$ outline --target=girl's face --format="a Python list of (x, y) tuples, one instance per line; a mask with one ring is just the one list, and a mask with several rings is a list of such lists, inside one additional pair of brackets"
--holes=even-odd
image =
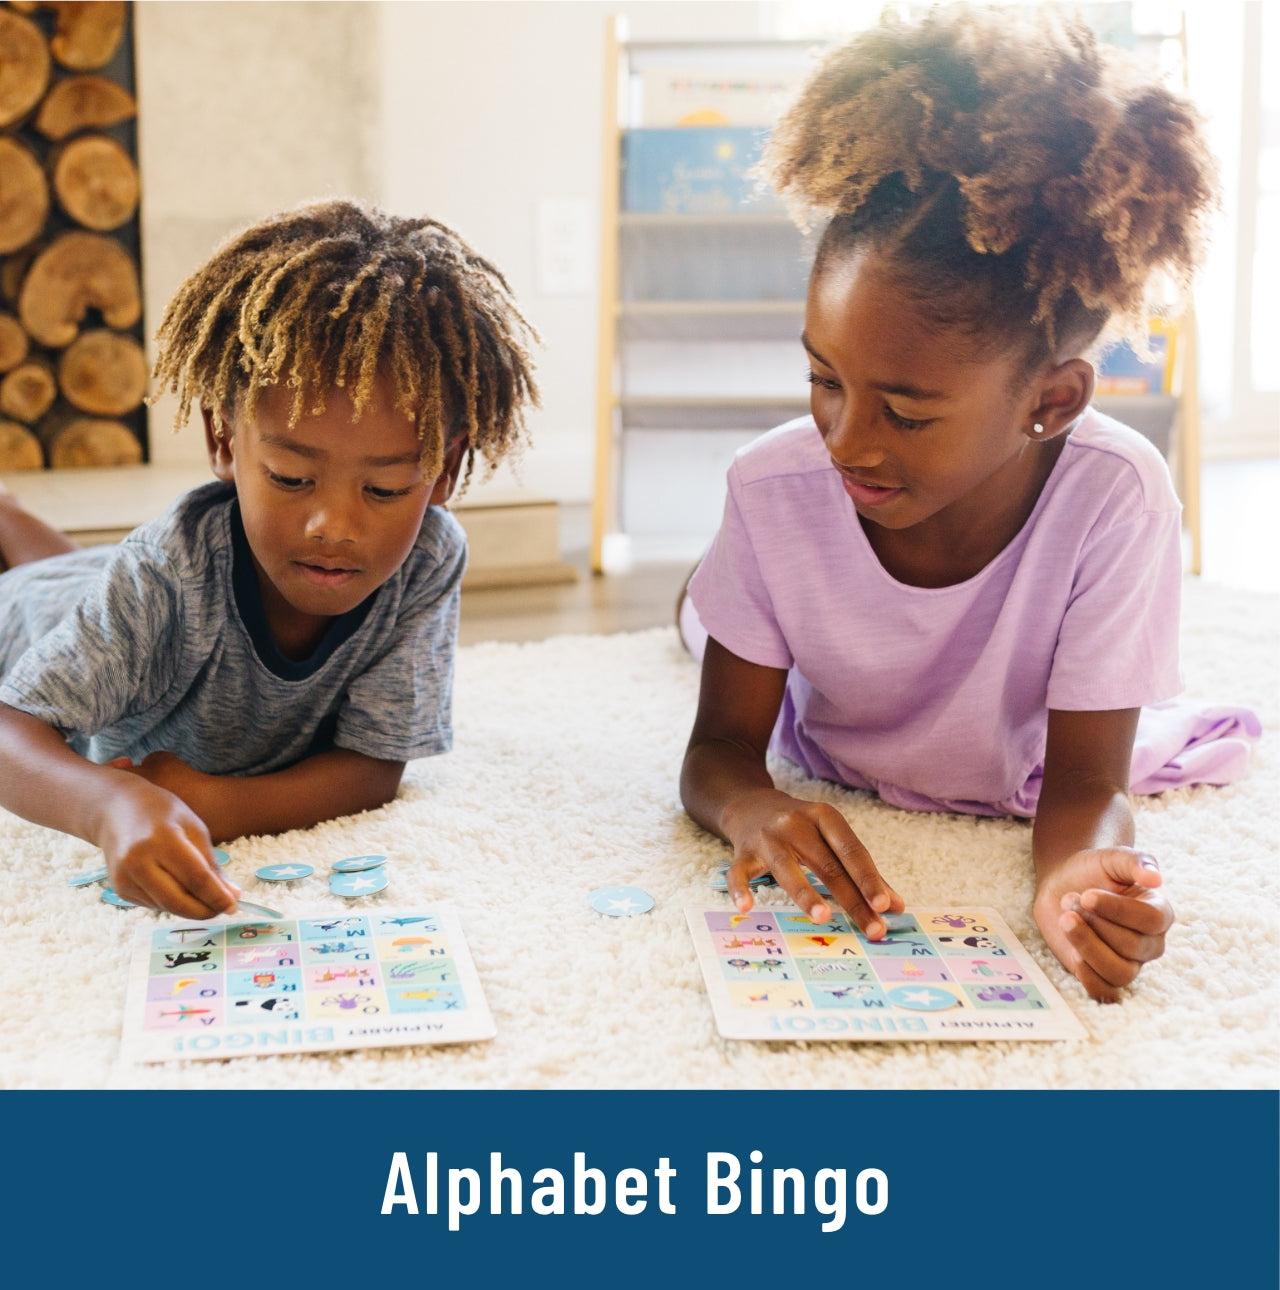
[[(1045, 412), (1043, 374), (1026, 376), (1017, 353), (993, 353), (957, 326), (940, 326), (924, 305), (905, 296), (883, 263), (867, 252), (830, 259), (810, 281), (803, 341), (810, 358), (811, 409), (832, 461), (877, 553), (911, 549), (916, 566), (929, 549), (938, 554), (934, 580), (957, 561), (980, 568), (999, 552), (1026, 519), (1057, 454), (1049, 442), (1062, 424)], [(1030, 439), (1033, 422), (1048, 422), (1041, 443)]]

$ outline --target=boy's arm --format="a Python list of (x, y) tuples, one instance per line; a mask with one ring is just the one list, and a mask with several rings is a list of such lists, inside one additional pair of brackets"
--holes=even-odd
[(129, 767), (134, 775), (177, 795), (203, 822), (215, 842), (248, 835), (274, 834), (311, 826), (322, 821), (381, 807), (395, 798), (405, 762), (379, 760), (354, 751), (338, 748), (308, 757), (283, 770), (255, 776), (212, 775), (196, 770), (171, 753), (153, 753), (137, 766)]
[(1110, 1002), (1136, 978), (1143, 964), (1162, 955), (1165, 935), (1173, 921), (1173, 910), (1159, 889), (1162, 880), (1155, 859), (1133, 848), (1134, 824), (1128, 796), (1129, 768), (1139, 709), (1092, 712), (1050, 710), (1043, 782), (1033, 832), (1033, 852), (1037, 876), (1035, 918), (1049, 946), (1096, 1000)]
[(901, 899), (881, 878), (870, 856), (839, 811), (829, 804), (803, 801), (775, 789), (766, 765), (766, 751), (785, 691), (787, 671), (747, 662), (711, 638), (706, 643), (697, 715), (684, 760), (681, 778), (681, 798), (691, 818), (734, 845), (734, 862), (727, 876), (728, 889), (740, 911), (752, 907), (748, 879), (769, 871), (815, 923), (829, 919), (830, 909), (807, 880), (802, 865), (820, 877), (865, 933), (874, 937), (883, 934), (884, 926), (876, 914), (903, 907)]
[(30, 714), (0, 703), (0, 805), (33, 822), (78, 836), (103, 850), (114, 887), (122, 897), (196, 919), (234, 909), (239, 891), (221, 876), (213, 860), (208, 832), (198, 817), (174, 793), (113, 768), (95, 765), (72, 750), (58, 731)]

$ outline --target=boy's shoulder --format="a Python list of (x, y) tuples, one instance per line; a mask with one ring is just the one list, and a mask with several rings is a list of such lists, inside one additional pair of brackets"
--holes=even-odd
[(442, 578), (461, 577), (461, 567), (465, 562), (467, 543), (466, 534), (460, 522), (452, 512), (441, 506), (432, 505), (427, 507), (413, 548), (402, 567), (406, 588), (429, 584), (434, 587)]
[(466, 535), (462, 525), (453, 512), (439, 505), (431, 505), (426, 508), (421, 527), (415, 542), (415, 551), (428, 559), (438, 563), (450, 560), (466, 547)]
[(467, 543), (465, 531), (455, 515), (441, 506), (433, 505), (427, 507), (415, 542), (403, 564), (383, 587), (396, 589), (388, 604), (398, 604), (402, 610), (413, 604), (435, 603), (460, 584), (466, 563)]
[(180, 496), (160, 515), (133, 530), (120, 544), (120, 552), (131, 560), (163, 565), (179, 576), (204, 573), (209, 564), (231, 550), (230, 512), (236, 496), (234, 485), (215, 480), (195, 488)]
[(141, 542), (161, 546), (185, 544), (206, 533), (211, 524), (216, 525), (235, 501), (235, 488), (233, 484), (213, 480), (179, 495), (160, 515), (134, 529), (124, 540), (128, 542)]
[(1067, 450), (1072, 452), (1081, 468), (1101, 481), (1104, 476), (1136, 490), (1142, 510), (1152, 512), (1177, 511), (1180, 507), (1165, 459), (1152, 442), (1134, 429), (1090, 406), (1082, 416), (1067, 440)]
[(739, 450), (731, 467), (731, 474), (745, 487), (784, 477), (792, 477), (818, 473), (825, 480), (830, 469), (830, 459), (812, 416), (804, 415), (768, 431)]

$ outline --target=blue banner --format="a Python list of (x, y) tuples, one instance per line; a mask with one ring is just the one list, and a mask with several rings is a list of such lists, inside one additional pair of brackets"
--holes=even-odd
[(2, 1213), (6, 1284), (69, 1285), (119, 1278), (145, 1285), (222, 1275), (241, 1282), (367, 1286), (456, 1276), (477, 1287), (520, 1282), (570, 1287), (688, 1286), (695, 1278), (755, 1285), (764, 1277), (905, 1280), (1054, 1287), (1276, 1285), (1278, 1096), (1274, 1093), (880, 1092), (227, 1092), (7, 1093)]

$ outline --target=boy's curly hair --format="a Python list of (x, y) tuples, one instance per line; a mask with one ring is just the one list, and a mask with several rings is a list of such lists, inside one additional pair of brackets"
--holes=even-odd
[(1150, 285), (1158, 271), (1184, 290), (1201, 256), (1207, 219), (1216, 201), (1216, 167), (1204, 143), (1196, 110), (1120, 50), (1100, 49), (1087, 26), (1043, 13), (1034, 24), (1012, 13), (955, 5), (938, 8), (914, 25), (890, 19), (832, 52), (816, 69), (773, 133), (761, 169), (798, 215), (830, 218), (818, 258), (862, 244), (887, 253), (916, 298), (953, 297), (954, 320), (1007, 341), (1028, 334), (1028, 365), (1048, 357), (1062, 345), (1088, 346), (1109, 322), (1116, 333), (1145, 337)]
[(525, 440), (524, 405), (538, 403), (530, 350), (538, 335), (520, 312), (501, 272), (447, 227), (429, 218), (400, 218), (352, 200), (340, 199), (307, 204), (255, 224), (224, 242), (172, 298), (157, 334), (156, 389), (169, 388), (180, 398), (175, 426), (184, 425), (194, 401), (212, 410), (216, 432), (223, 433), (232, 408), (252, 416), (260, 390), (283, 381), (292, 391), (291, 427), (305, 414), (322, 413), (330, 389), (345, 388), (360, 417), (380, 375), (392, 382), (395, 406), (413, 421), (423, 448), (423, 469), (430, 479), (439, 476), (447, 443), (465, 433), (468, 443), (465, 487), (478, 452), (491, 467)]

